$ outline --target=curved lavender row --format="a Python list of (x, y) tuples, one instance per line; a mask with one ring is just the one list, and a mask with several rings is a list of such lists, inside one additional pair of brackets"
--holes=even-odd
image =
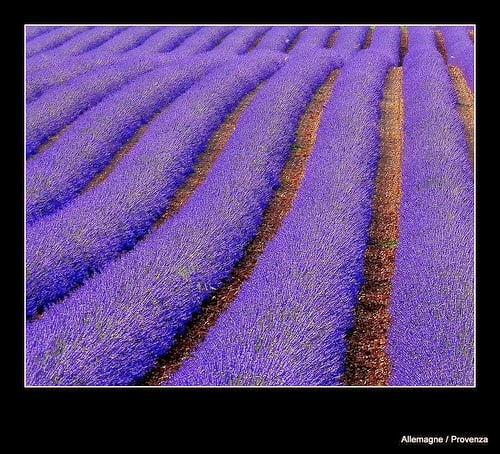
[[(389, 384), (407, 386), (474, 385), (474, 308), (473, 285), (474, 263), (474, 209), (473, 178), (469, 163), (465, 133), (456, 107), (456, 97), (446, 66), (440, 54), (432, 48), (426, 53), (422, 47), (415, 53), (411, 44), (403, 65), (403, 97), (405, 106), (403, 168), (403, 179), (399, 246), (397, 253), (391, 307), (392, 324), (389, 333), (388, 352), (394, 367)], [(410, 43), (417, 42), (410, 28)]]
[(37, 37), (43, 34), (56, 29), (58, 27), (54, 26), (26, 26), (25, 32), (26, 40), (27, 41), (28, 41)]
[(228, 60), (225, 56), (214, 54), (190, 59), (190, 63), (167, 65), (141, 76), (81, 115), (44, 153), (29, 160), (26, 165), (26, 223), (33, 223), (43, 216), (54, 212), (76, 197), (81, 190), (108, 164), (114, 155), (136, 132), (142, 125), (150, 121), (154, 114), (159, 111), (183, 92), (208, 71)]
[[(73, 26), (71, 27), (59, 27), (47, 33), (41, 35), (26, 43), (26, 58), (29, 58), (41, 52), (49, 50), (59, 46), (76, 35), (92, 28), (87, 26)], [(27, 64), (29, 64), (28, 60)]]
[(326, 48), (328, 41), (332, 34), (340, 28), (336, 26), (310, 26), (303, 33), (296, 44), (290, 52), (291, 55), (303, 52), (307, 53), (314, 49)]
[(128, 51), (125, 55), (146, 53), (153, 52), (170, 52), (187, 38), (193, 34), (202, 27), (196, 26), (197, 27), (184, 26), (168, 26), (153, 35), (140, 45)]
[(188, 55), (196, 54), (212, 50), (220, 41), (225, 39), (229, 34), (238, 28), (234, 26), (214, 26), (210, 27), (204, 26), (199, 30), (185, 40), (175, 49), (170, 53), (177, 55), (179, 54)]
[(36, 153), (38, 149), (47, 139), (55, 134), (88, 109), (123, 86), (131, 80), (152, 69), (150, 65), (139, 65), (134, 62), (103, 67), (75, 78), (68, 83), (45, 91), (42, 95), (26, 106), (26, 156), (30, 156)]
[(260, 43), (256, 46), (256, 50), (266, 49), (283, 52), (287, 49), (290, 44), (297, 36), (300, 32), (307, 27), (301, 26), (276, 26), (271, 28), (264, 36)]
[(448, 59), (448, 63), (457, 66), (462, 72), (467, 82), (473, 93), (474, 93), (474, 45), (469, 37), (467, 27), (449, 26), (439, 27), (444, 37), (447, 50)]
[(40, 320), (35, 320), (27, 326), (27, 382), (32, 385), (127, 385), (141, 377), (153, 366), (156, 359), (171, 347), (176, 333), (181, 330), (206, 297), (220, 284), (243, 254), (245, 247), (257, 231), (263, 211), (279, 181), (279, 175), (289, 152), (299, 120), (314, 91), (339, 62), (330, 55), (321, 54), (314, 58), (291, 61), (269, 79), (242, 115), (237, 128), (205, 180), (178, 214), (143, 241), (59, 304), (51, 306)]
[[(283, 61), (283, 57), (274, 53), (260, 54), (256, 56), (238, 59), (213, 71), (176, 100), (155, 120), (133, 148), (118, 164), (104, 182), (76, 199), (63, 210), (50, 216), (27, 228), (27, 246), (26, 250), (27, 274), (26, 284), (27, 312), (30, 316), (39, 308), (64, 295), (70, 290), (123, 251), (131, 248), (140, 237), (144, 235), (166, 208), (170, 199), (191, 171), (198, 154), (203, 150), (211, 135), (240, 100), (260, 82), (274, 72)], [(111, 116), (111, 122), (117, 121)]]
[(394, 26), (377, 26), (372, 36), (371, 44), (369, 48), (372, 54), (376, 53), (382, 57), (388, 59), (388, 62), (393, 66), (399, 66), (399, 60), (400, 38), (401, 31), (400, 27)]
[[(306, 172), (292, 209), (274, 238), (266, 246), (252, 275), (228, 310), (222, 314), (203, 342), (166, 385), (263, 385), (274, 386), (339, 385), (344, 366), (346, 348), (345, 335), (354, 323), (354, 310), (362, 279), (364, 254), (368, 238), (374, 182), (380, 147), (379, 130), (380, 106), (386, 75), (391, 66), (390, 61), (398, 57), (399, 29), (385, 47), (379, 45), (379, 52), (364, 49), (343, 67), (324, 110), (315, 146), (308, 163)], [(379, 55), (384, 48), (385, 55)]]
[(241, 54), (246, 52), (258, 38), (264, 34), (271, 27), (259, 26), (240, 26), (223, 40), (221, 44), (216, 47), (216, 51), (231, 53)]

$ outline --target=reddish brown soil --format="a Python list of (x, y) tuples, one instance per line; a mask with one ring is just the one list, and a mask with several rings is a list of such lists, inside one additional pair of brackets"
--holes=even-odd
[(438, 50), (441, 54), (443, 57), (445, 64), (448, 60), (446, 47), (444, 37), (441, 31), (437, 30), (435, 32), (436, 46)]
[(381, 144), (381, 154), (376, 177), (373, 204), (373, 216), (370, 229), (369, 244), (365, 254), (364, 279), (355, 313), (355, 327), (348, 336), (346, 367), (343, 380), (346, 385), (356, 385), (381, 386), (387, 385), (391, 370), (389, 358), (385, 351), (390, 320), (389, 306), (391, 297), (391, 283), (394, 270), (397, 245), (399, 236), (399, 212), (401, 196), (401, 167), (403, 138), (402, 67), (390, 69), (387, 78), (381, 107), (382, 113), (380, 126)]
[(401, 30), (400, 41), (400, 47), (399, 58), (400, 56), (399, 66), (402, 66), (403, 62), (404, 59), (408, 51), (409, 43), (409, 36), (408, 31), (405, 27)]
[(151, 119), (148, 123), (139, 128), (132, 138), (127, 141), (114, 156), (110, 162), (101, 172), (97, 174), (81, 192), (82, 193), (94, 188), (105, 180), (111, 173), (117, 165), (124, 157), (136, 144), (149, 127), (152, 122), (159, 116), (161, 112), (157, 112)]
[(472, 42), (476, 41), (475, 40), (475, 36), (474, 29), (469, 29), (468, 32), (470, 39), (471, 37)]
[(158, 386), (170, 378), (180, 367), (183, 361), (189, 357), (199, 343), (203, 341), (210, 327), (214, 325), (221, 313), (226, 310), (238, 294), (244, 282), (249, 278), (255, 267), (259, 256), (263, 251), (268, 241), (272, 239), (278, 230), (284, 218), (292, 207), (293, 202), (304, 175), (307, 161), (313, 149), (324, 105), (332, 92), (334, 83), (340, 71), (335, 69), (330, 75), (326, 81), (316, 92), (300, 122), (298, 129), (295, 143), (292, 147), (290, 156), (281, 174), (280, 181), (280, 186), (276, 191), (269, 205), (263, 214), (262, 224), (256, 236), (249, 245), (242, 260), (237, 264), (229, 280), (213, 294), (210, 300), (202, 305), (201, 311), (193, 317), (186, 329), (166, 355), (161, 358), (151, 372), (137, 384), (141, 385)]
[(333, 47), (338, 35), (339, 31), (340, 30), (336, 30), (330, 37), (327, 44), (326, 48), (331, 48)]
[(374, 29), (372, 28), (370, 28), (367, 33), (362, 49), (366, 49), (370, 47), (373, 37)]
[(465, 79), (461, 70), (457, 67), (453, 65), (448, 65), (450, 76), (458, 99), (457, 108), (465, 128), (469, 156), (472, 166), (474, 166), (474, 96)]

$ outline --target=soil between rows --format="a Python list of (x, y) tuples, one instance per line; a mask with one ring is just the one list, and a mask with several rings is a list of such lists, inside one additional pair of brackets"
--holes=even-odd
[(381, 108), (380, 134), (381, 138), (381, 153), (375, 183), (375, 192), (372, 205), (373, 213), (369, 236), (369, 243), (365, 253), (364, 280), (359, 296), (359, 301), (355, 311), (355, 326), (347, 337), (346, 367), (343, 378), (344, 383), (348, 385), (377, 386), (387, 386), (391, 370), (390, 360), (385, 351), (387, 344), (387, 335), (391, 320), (389, 310), (396, 253), (399, 235), (399, 223), (402, 179), (401, 169), (403, 137), (402, 67), (395, 67), (390, 70), (387, 77)]
[[(251, 275), (257, 263), (259, 255), (263, 252), (267, 242), (273, 238), (285, 217), (291, 209), (298, 189), (302, 181), (308, 159), (313, 149), (324, 106), (332, 91), (334, 83), (340, 71), (335, 69), (329, 76), (325, 82), (316, 92), (300, 122), (297, 132), (296, 140), (280, 177), (280, 186), (276, 191), (269, 205), (264, 212), (262, 223), (258, 232), (247, 248), (244, 256), (234, 269), (230, 279), (212, 295), (211, 299), (203, 304), (200, 312), (194, 315), (183, 334), (179, 336), (172, 348), (158, 361), (156, 366), (136, 385), (159, 386), (170, 378), (203, 340), (211, 327), (215, 324), (220, 314), (227, 309), (237, 296), (243, 284)], [(238, 117), (246, 107), (242, 105), (235, 113)], [(224, 134), (227, 142), (232, 131), (228, 129)]]

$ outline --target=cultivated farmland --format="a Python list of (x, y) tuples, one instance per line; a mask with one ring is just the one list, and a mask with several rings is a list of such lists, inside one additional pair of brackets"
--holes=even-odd
[(27, 386), (473, 386), (475, 382), (474, 218), (474, 26), (32, 26), (26, 28), (26, 382)]

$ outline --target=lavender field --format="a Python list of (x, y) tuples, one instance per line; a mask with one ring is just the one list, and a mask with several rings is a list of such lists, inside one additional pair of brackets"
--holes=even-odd
[(26, 262), (25, 385), (36, 386), (475, 386), (474, 26), (240, 26), (103, 26), (27, 25), (25, 30), (26, 144), (25, 182)]

